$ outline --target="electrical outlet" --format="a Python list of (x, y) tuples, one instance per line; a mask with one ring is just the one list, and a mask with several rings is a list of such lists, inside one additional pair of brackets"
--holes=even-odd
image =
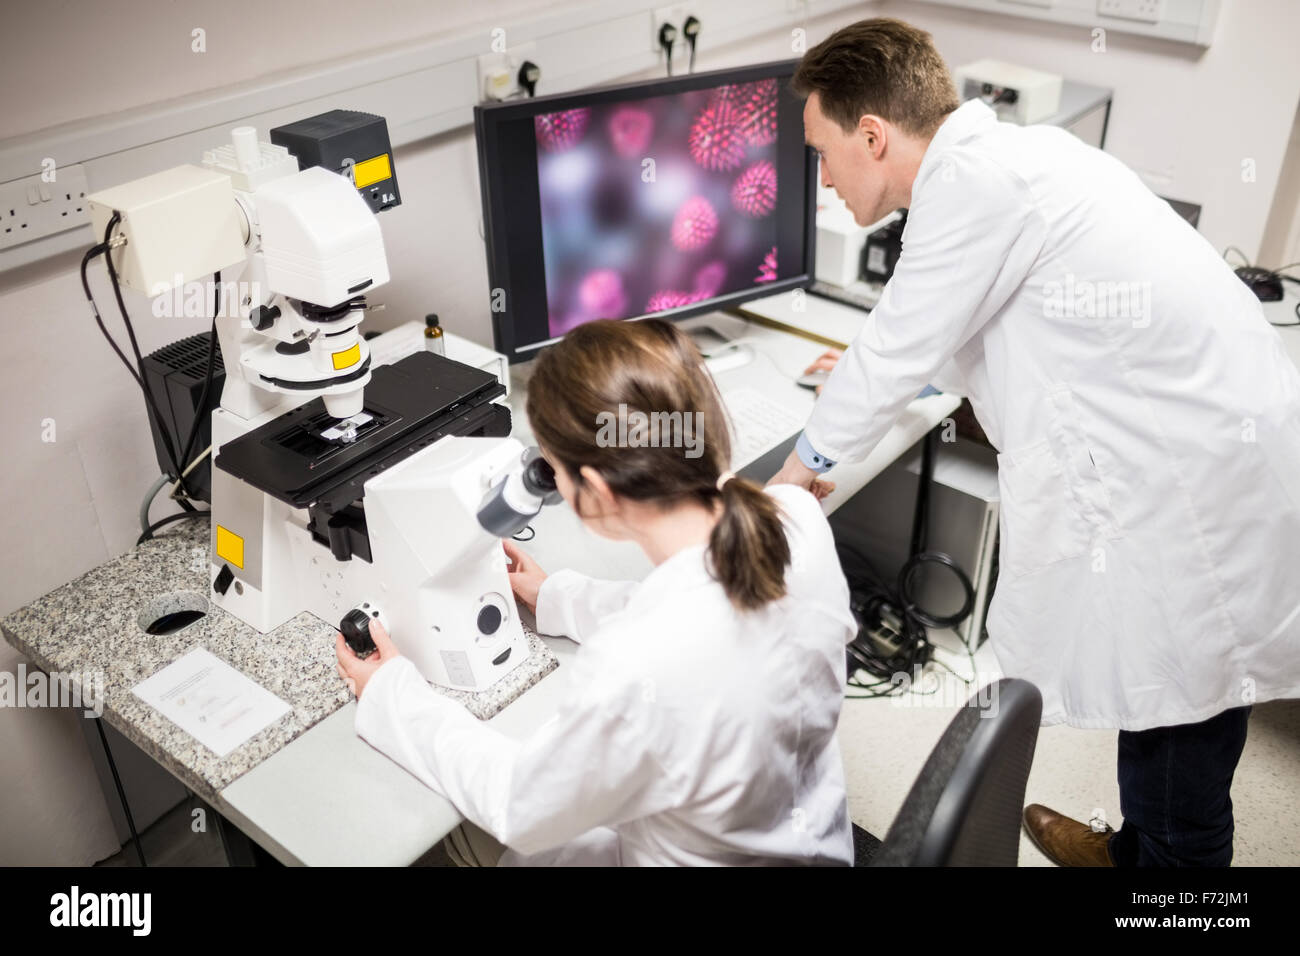
[(660, 41), (660, 30), (665, 25), (670, 25), (676, 29), (677, 33), (672, 52), (674, 62), (686, 59), (688, 51), (688, 45), (682, 32), (685, 21), (689, 15), (687, 4), (679, 4), (655, 9), (652, 13), (652, 27), (650, 37), (650, 49), (657, 54), (663, 50)]
[(1097, 15), (1102, 15), (1154, 24), (1160, 23), (1164, 16), (1164, 0), (1097, 0)]
[(528, 60), (538, 64), (536, 52), (537, 46), (534, 41), (511, 46), (501, 53), (490, 53), (478, 57), (478, 93), (480, 100), (493, 101), (507, 99), (517, 95), (524, 95), (526, 91), (519, 85), (518, 76), (521, 65)]
[(48, 182), (44, 173), (0, 184), (0, 250), (89, 224), (90, 217), (85, 201), (86, 181), (84, 167), (80, 165), (53, 167)]

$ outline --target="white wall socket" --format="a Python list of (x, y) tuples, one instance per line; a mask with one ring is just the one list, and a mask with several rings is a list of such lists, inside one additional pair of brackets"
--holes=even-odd
[(85, 202), (86, 180), (84, 167), (78, 164), (67, 166), (52, 166), (48, 172), (0, 184), (0, 250), (88, 224), (91, 219)]
[(518, 81), (519, 69), (525, 61), (530, 60), (540, 66), (537, 57), (537, 46), (535, 42), (527, 42), (508, 47), (504, 52), (484, 54), (478, 57), (478, 75), (479, 79), (478, 94), (481, 100), (502, 100), (525, 93)]

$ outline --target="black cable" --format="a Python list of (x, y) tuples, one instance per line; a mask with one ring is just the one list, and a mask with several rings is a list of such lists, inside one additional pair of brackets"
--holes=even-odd
[[(853, 698), (892, 696), (904, 688), (903, 681), (893, 681), (898, 674), (909, 674), (933, 660), (967, 683), (971, 683), (934, 656), (934, 647), (929, 639), (928, 628), (954, 628), (969, 616), (974, 606), (974, 588), (967, 574), (949, 554), (927, 550), (930, 489), (933, 481), (935, 450), (935, 430), (931, 430), (922, 441), (922, 456), (913, 521), (909, 555), (892, 588), (886, 585), (861, 553), (843, 542), (836, 542), (842, 565), (851, 588), (851, 609), (860, 626), (859, 635), (847, 646), (847, 660), (850, 670), (849, 686), (869, 692)], [(961, 608), (952, 615), (937, 615), (924, 609), (913, 593), (913, 582), (918, 569), (928, 564), (939, 564), (955, 572), (965, 594)], [(865, 685), (853, 676), (861, 668), (879, 680)], [(974, 675), (975, 663), (969, 641), (963, 640)], [(880, 635), (887, 630), (894, 632), (894, 640), (885, 644)]]
[(701, 22), (695, 16), (688, 16), (684, 22), (682, 31), (689, 48), (688, 73), (694, 73), (697, 39), (701, 29)]
[(540, 77), (540, 68), (531, 61), (525, 60), (521, 65), (516, 77), (518, 85), (523, 89), (529, 99), (535, 97), (537, 83)]
[[(116, 354), (139, 387), (143, 388), (141, 377), (111, 335), (104, 323), (89, 285), (88, 274), (89, 263), (97, 256), (109, 251), (108, 243), (99, 243), (89, 249), (83, 257), (80, 270), (81, 280), (84, 292), (91, 307), (95, 321), (105, 339)], [(188, 511), (194, 510), (187, 501), (182, 500), (178, 502), (182, 508)]]
[[(1229, 252), (1235, 252), (1242, 258), (1245, 268), (1249, 269), (1260, 268), (1270, 273), (1280, 281), (1289, 281), (1300, 284), (1300, 277), (1285, 275), (1285, 270), (1300, 266), (1300, 262), (1294, 262), (1270, 270), (1257, 267), (1235, 246), (1230, 246), (1224, 249), (1223, 257), (1226, 261)], [(1295, 305), (1296, 322), (1275, 322), (1265, 316), (1266, 320), (1271, 326), (1281, 328), (1300, 327), (1300, 300)]]
[(81, 266), (81, 279), (84, 291), (93, 313), (95, 320), (103, 335), (139, 386), (141, 383), (140, 377), (107, 329), (103, 321), (89, 286), (87, 271), (88, 265), (93, 258), (108, 251), (108, 246), (104, 243), (100, 243), (88, 250), (83, 258)]
[(183, 468), (178, 462), (175, 449), (156, 400), (144, 375), (143, 358), (123, 298), (118, 274), (112, 260), (110, 242), (114, 229), (121, 220), (120, 212), (115, 211), (106, 225), (103, 243), (107, 250), (105, 261), (116, 301), (126, 329), (135, 360), (135, 366), (132, 373), (143, 393), (147, 403), (155, 418), (161, 442), (181, 487), (182, 493), (188, 496), (189, 492), (182, 474)]
[(147, 864), (140, 839), (124, 790), (102, 723), (102, 718), (94, 717), (95, 722), (108, 762), (113, 779), (139, 861), (141, 868), (147, 868)]
[[(849, 686), (874, 692), (869, 696), (890, 696), (901, 688), (892, 681), (898, 673), (908, 674), (931, 658), (932, 650), (925, 627), (912, 615), (908, 614), (896, 593), (878, 576), (868, 560), (852, 546), (841, 541), (836, 543), (841, 564), (851, 588), (851, 610), (860, 627), (859, 634), (846, 648), (846, 658), (850, 673)], [(857, 681), (853, 676), (859, 670), (864, 670), (879, 680), (870, 686)], [(892, 648), (881, 636), (886, 629), (893, 633)], [(881, 687), (888, 687), (883, 691), (874, 691)]]
[(181, 466), (186, 469), (191, 465), (190, 459), (201, 424), (206, 415), (205, 409), (215, 372), (215, 355), (217, 339), (217, 320), (221, 307), (221, 273), (218, 269), (214, 274), (215, 289), (214, 294), (214, 309), (211, 327), (206, 376), (181, 460)]
[(672, 23), (663, 23), (660, 28), (658, 38), (660, 46), (666, 53), (667, 74), (670, 78), (673, 74), (672, 65), (672, 53), (678, 33), (677, 29)]
[(925, 550), (925, 543), (928, 533), (929, 488), (933, 478), (935, 433), (932, 428), (922, 440), (922, 459), (918, 487), (918, 495), (915, 506), (909, 556), (914, 556)]
[[(953, 558), (946, 553), (926, 551), (912, 556), (900, 571), (897, 592), (902, 601), (905, 612), (914, 617), (927, 627), (940, 628), (955, 628), (972, 612), (975, 601), (975, 590), (968, 576)], [(949, 568), (957, 577), (963, 589), (964, 599), (960, 609), (952, 615), (934, 615), (926, 612), (912, 596), (912, 581), (917, 570), (927, 563), (934, 563)]]
[(154, 537), (155, 532), (167, 525), (179, 520), (189, 518), (210, 518), (210, 510), (193, 510), (193, 511), (177, 513), (166, 516), (151, 524), (148, 529), (139, 536), (136, 543), (137, 546)]
[[(1292, 263), (1273, 271), (1280, 280), (1294, 283), (1300, 286), (1300, 277), (1296, 277), (1282, 274), (1282, 270), (1298, 266), (1300, 263)], [(1300, 326), (1300, 301), (1297, 301), (1294, 310), (1297, 318), (1296, 322), (1279, 323), (1269, 320), (1269, 324), (1281, 328)]]
[[(512, 537), (513, 540), (521, 542), (527, 542), (533, 540), (536, 536), (536, 531), (531, 525), (527, 525)], [(529, 533), (527, 537), (520, 537), (525, 532)]]

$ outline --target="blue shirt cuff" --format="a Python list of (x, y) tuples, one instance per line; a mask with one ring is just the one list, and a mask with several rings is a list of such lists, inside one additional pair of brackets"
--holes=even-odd
[(801, 432), (796, 442), (795, 451), (802, 463), (811, 470), (818, 473), (824, 473), (833, 467), (836, 463), (815, 451), (805, 433)]

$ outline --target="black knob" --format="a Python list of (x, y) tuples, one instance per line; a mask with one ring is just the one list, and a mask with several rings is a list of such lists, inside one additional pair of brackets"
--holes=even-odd
[(502, 621), (501, 610), (494, 605), (486, 605), (478, 612), (477, 624), (481, 633), (485, 635), (492, 635), (500, 628)]
[(349, 647), (360, 657), (365, 657), (377, 649), (369, 633), (369, 626), (370, 616), (360, 609), (352, 609), (345, 615), (340, 623), (340, 631)]
[(273, 325), (274, 321), (281, 313), (278, 306), (267, 307), (259, 306), (251, 312), (249, 318), (253, 328), (258, 331), (265, 331)]
[(220, 594), (224, 595), (234, 579), (234, 575), (228, 564), (224, 564), (213, 582), (213, 590)]

